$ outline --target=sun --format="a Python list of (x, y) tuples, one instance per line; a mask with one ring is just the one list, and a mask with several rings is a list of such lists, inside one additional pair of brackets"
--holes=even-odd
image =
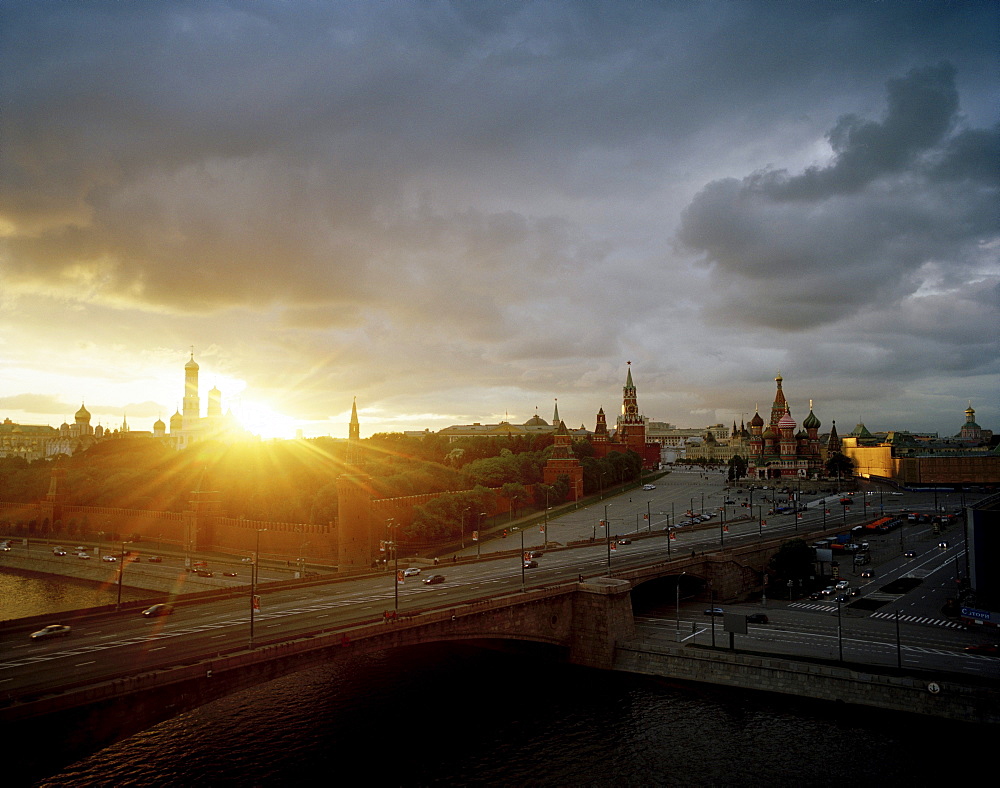
[(235, 410), (235, 415), (242, 426), (249, 432), (259, 436), (263, 439), (289, 439), (295, 437), (297, 424), (296, 420), (267, 406), (243, 399)]

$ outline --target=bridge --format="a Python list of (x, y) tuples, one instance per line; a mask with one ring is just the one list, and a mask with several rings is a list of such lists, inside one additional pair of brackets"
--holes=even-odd
[[(95, 662), (91, 675), (70, 681), (57, 669), (61, 658), (68, 666), (98, 645), (56, 652), (49, 675), (59, 674), (58, 682), (30, 681), (0, 685), (0, 723), (6, 744), (21, 753), (38, 752), (37, 741), (60, 742), (59, 756), (46, 752), (43, 764), (22, 766), (48, 771), (107, 745), (175, 715), (224, 696), (314, 666), (396, 648), (446, 641), (542, 644), (556, 660), (603, 670), (620, 670), (859, 703), (979, 721), (1000, 722), (998, 693), (971, 692), (956, 686), (933, 701), (920, 683), (904, 677), (875, 677), (838, 667), (817, 668), (788, 658), (770, 658), (648, 642), (638, 630), (633, 613), (633, 591), (650, 592), (671, 602), (680, 583), (686, 597), (706, 598), (710, 587), (721, 601), (739, 599), (759, 588), (761, 568), (785, 537), (678, 555), (669, 561), (618, 561), (614, 571), (578, 576), (575, 563), (540, 585), (521, 589), (508, 570), (502, 588), (488, 594), (462, 581), (437, 600), (405, 609), (396, 617), (384, 616), (385, 595), (373, 600), (359, 594), (351, 604), (327, 602), (331, 620), (320, 625), (309, 623), (257, 638), (252, 649), (228, 635), (221, 646), (209, 627), (191, 627), (169, 656), (153, 658), (150, 644), (168, 635), (125, 633), (120, 659)], [(233, 624), (232, 611), (247, 600), (245, 591), (208, 592), (189, 602), (192, 610), (218, 610), (219, 627)], [(300, 582), (278, 584), (299, 598), (310, 588), (331, 598), (334, 586), (360, 587), (361, 579), (346, 583)], [(150, 626), (149, 621), (138, 622), (133, 609), (126, 619), (106, 612), (107, 621), (122, 625)], [(301, 603), (287, 613), (290, 623), (312, 608)], [(385, 585), (386, 575), (371, 580)], [(470, 567), (482, 575), (484, 565)]]

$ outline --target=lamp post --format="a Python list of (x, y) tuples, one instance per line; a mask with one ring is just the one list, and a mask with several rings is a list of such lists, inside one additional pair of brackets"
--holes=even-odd
[(249, 647), (252, 651), (254, 647), (254, 631), (255, 611), (259, 609), (260, 603), (259, 597), (256, 593), (258, 577), (260, 534), (267, 529), (257, 529), (256, 534), (254, 557), (252, 568), (251, 581), (250, 610), (250, 632)]
[(683, 572), (676, 578), (675, 589), (675, 621), (676, 633), (679, 637), (679, 595), (681, 578), (687, 573)]
[(387, 532), (390, 538), (386, 542), (387, 549), (391, 550), (394, 564), (393, 576), (394, 584), (394, 609), (398, 612), (399, 602), (398, 589), (399, 583), (397, 538), (398, 532), (398, 525), (393, 518), (388, 518), (386, 522)]
[[(672, 521), (668, 515), (667, 536), (668, 560), (671, 560), (671, 552), (672, 530), (673, 526)], [(662, 511), (660, 514), (664, 514)]]
[(463, 550), (465, 547), (464, 524), (466, 513), (470, 511), (470, 507), (466, 507), (461, 514), (461, 546)]
[(477, 514), (477, 559), (481, 558), (482, 528), (482, 521), (486, 514), (484, 511)]
[(606, 534), (607, 556), (607, 562), (609, 571), (611, 567), (611, 546), (610, 523), (608, 519), (608, 509), (611, 504), (605, 504), (605, 515), (604, 522)]
[(520, 554), (521, 576), (521, 589), (523, 593), (525, 590), (525, 570), (526, 558), (524, 548), (524, 528), (516, 527), (511, 530), (519, 531), (520, 535), (521, 549)]
[(120, 556), (120, 562), (118, 572), (118, 584), (117, 594), (116, 611), (120, 611), (121, 603), (122, 587), (124, 567), (125, 551), (125, 545), (131, 542), (123, 541), (121, 545)]
[(547, 549), (547, 531), (548, 523), (549, 497), (551, 488), (546, 485), (545, 494), (546, 501), (545, 502), (543, 540), (543, 549)]

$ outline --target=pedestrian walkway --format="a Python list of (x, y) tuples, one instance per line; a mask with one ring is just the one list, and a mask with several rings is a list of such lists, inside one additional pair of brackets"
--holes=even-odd
[[(919, 624), (954, 629), (965, 629), (964, 625), (957, 622), (937, 618), (907, 615), (899, 615), (899, 621), (904, 623)], [(871, 614), (870, 618), (886, 620), (895, 620), (897, 616), (893, 613), (885, 612)]]

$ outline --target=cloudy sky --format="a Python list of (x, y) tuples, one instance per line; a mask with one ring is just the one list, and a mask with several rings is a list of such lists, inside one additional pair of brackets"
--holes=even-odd
[(994, 2), (694, 1), (662, 2), (409, 2), (1, 0), (0, 10), (0, 418), (58, 426), (84, 402), (98, 423), (146, 429), (178, 408), (190, 347), (201, 367), (202, 403), (211, 385), (258, 431), (344, 436), (352, 398), (357, 397), (363, 433), (532, 417), (550, 418), (555, 397), (568, 425), (593, 427), (598, 407), (615, 414), (630, 359), (643, 414), (690, 428), (746, 418), (770, 404), (778, 371), (799, 422), (813, 399), (825, 432), (834, 418), (843, 434), (861, 419), (871, 428), (957, 432), (971, 399), (981, 426), (1000, 431), (1000, 5)]

